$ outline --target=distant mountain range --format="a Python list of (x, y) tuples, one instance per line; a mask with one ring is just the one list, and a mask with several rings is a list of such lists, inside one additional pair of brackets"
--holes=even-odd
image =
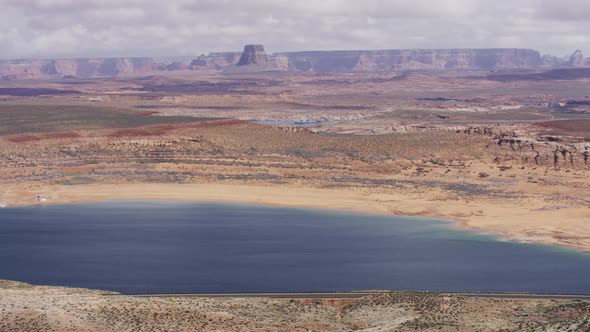
[(416, 70), (483, 70), (487, 71), (515, 69), (544, 69), (590, 67), (590, 58), (585, 58), (581, 51), (577, 50), (568, 58), (561, 58), (549, 55), (541, 55), (538, 51), (530, 49), (431, 49), (395, 50), (322, 51), (287, 52), (267, 55), (262, 45), (247, 45), (243, 52), (229, 52), (213, 53), (192, 58), (108, 58), (86, 59), (22, 60), (0, 60), (0, 80), (89, 78), (150, 75), (168, 71), (190, 71), (208, 73), (233, 73), (274, 71), (322, 73), (378, 72)]

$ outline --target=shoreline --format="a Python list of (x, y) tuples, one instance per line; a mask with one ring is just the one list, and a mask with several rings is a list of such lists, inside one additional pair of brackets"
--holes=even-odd
[(468, 297), (530, 299), (562, 299), (583, 300), (590, 301), (590, 293), (568, 293), (534, 292), (490, 291), (430, 291), (394, 289), (370, 290), (328, 291), (307, 292), (303, 291), (287, 292), (246, 292), (234, 293), (230, 292), (204, 293), (123, 293), (115, 291), (58, 285), (36, 284), (16, 280), (0, 279), (0, 289), (17, 288), (23, 288), (27, 289), (36, 288), (52, 288), (73, 291), (86, 292), (107, 297), (154, 298), (183, 298), (187, 297), (198, 298), (281, 298), (285, 299), (300, 298), (350, 298), (348, 295), (361, 297), (385, 294), (433, 294), (463, 296)]
[[(87, 203), (105, 201), (161, 201), (256, 204), (300, 208), (308, 208), (357, 213), (436, 218), (452, 222), (453, 226), (464, 230), (497, 236), (501, 240), (523, 243), (556, 245), (590, 254), (590, 242), (584, 237), (575, 242), (575, 233), (582, 227), (589, 228), (584, 222), (590, 215), (590, 209), (578, 209), (551, 211), (536, 211), (519, 206), (510, 206), (503, 202), (475, 201), (468, 202), (431, 200), (419, 197), (410, 197), (404, 192), (384, 192), (356, 189), (331, 189), (282, 185), (242, 184), (219, 184), (215, 183), (187, 184), (138, 183), (131, 184), (48, 185), (41, 187), (8, 186), (0, 195), (0, 203), (10, 207), (42, 205)], [(48, 201), (34, 201), (38, 195)]]

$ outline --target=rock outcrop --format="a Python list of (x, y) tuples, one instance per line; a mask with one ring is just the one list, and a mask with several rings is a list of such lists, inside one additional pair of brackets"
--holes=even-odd
[(268, 57), (266, 53), (263, 45), (246, 45), (240, 59), (237, 64), (237, 66), (242, 66), (258, 64), (263, 64), (268, 61)]
[(229, 73), (247, 73), (258, 72), (281, 71), (289, 71), (289, 65), (288, 58), (280, 56), (268, 56), (265, 51), (264, 47), (261, 45), (246, 45), (244, 50), (235, 66), (230, 66), (223, 69), (224, 72)]
[(580, 50), (576, 50), (570, 57), (568, 63), (569, 66), (576, 67), (583, 67), (585, 64), (585, 59), (583, 54)]
[(242, 53), (238, 52), (217, 52), (215, 53), (211, 53), (208, 55), (202, 55), (197, 58), (191, 62), (192, 69), (201, 70), (210, 70), (219, 71), (232, 66), (236, 65), (240, 59)]
[(590, 58), (585, 58), (583, 52), (580, 50), (575, 50), (569, 57), (561, 58), (550, 55), (545, 55), (542, 57), (543, 63), (543, 67), (548, 68), (556, 69), (563, 68), (571, 68), (590, 67)]

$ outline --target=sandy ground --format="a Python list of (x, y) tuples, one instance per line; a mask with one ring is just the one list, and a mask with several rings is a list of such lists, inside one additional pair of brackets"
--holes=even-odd
[[(370, 213), (433, 217), (457, 221), (461, 227), (478, 231), (496, 233), (503, 238), (514, 241), (563, 245), (590, 253), (590, 239), (584, 236), (577, 238), (571, 234), (590, 234), (590, 208), (576, 208), (553, 210), (533, 210), (521, 203), (509, 204), (504, 200), (496, 203), (492, 201), (475, 201), (426, 199), (422, 197), (410, 197), (406, 192), (378, 191), (367, 189), (323, 189), (276, 185), (185, 184), (88, 184), (90, 185), (49, 186), (28, 189), (15, 186), (4, 191), (3, 200), (10, 201), (12, 205), (52, 204), (120, 200), (166, 200), (204, 202), (232, 202), (342, 210)], [(38, 195), (49, 198), (47, 202), (35, 202), (32, 198)]]
[(107, 292), (59, 287), (33, 286), (23, 283), (0, 280), (0, 331), (87, 331), (289, 331), (509, 331), (586, 331), (590, 326), (590, 302), (565, 300), (469, 298), (450, 294), (392, 292), (358, 299), (328, 299), (210, 298), (172, 297), (149, 298), (115, 295)]

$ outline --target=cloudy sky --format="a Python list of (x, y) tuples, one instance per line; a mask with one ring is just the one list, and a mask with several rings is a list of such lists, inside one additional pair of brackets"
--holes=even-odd
[(263, 43), (269, 52), (304, 50), (422, 48), (473, 48), (506, 47), (535, 48), (542, 52), (562, 56), (578, 48), (590, 54), (590, 0), (584, 0), (0, 0), (0, 58), (33, 57), (196, 55), (213, 51), (240, 50), (246, 43)]

